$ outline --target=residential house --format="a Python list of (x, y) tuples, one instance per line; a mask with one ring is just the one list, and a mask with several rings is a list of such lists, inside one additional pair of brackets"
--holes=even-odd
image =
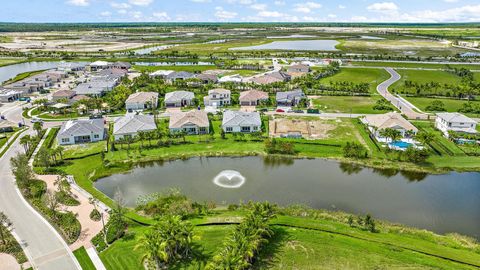
[(262, 91), (256, 90), (248, 90), (250, 91), (245, 91), (240, 93), (239, 101), (241, 106), (255, 106), (259, 105), (261, 101), (265, 101), (269, 99), (269, 97), (268, 93)]
[(261, 126), (262, 124), (259, 112), (252, 112), (232, 111), (228, 110), (223, 113), (222, 129), (225, 131), (223, 132), (232, 133), (240, 132), (245, 133), (257, 132), (261, 131)]
[(108, 66), (112, 69), (128, 70), (127, 71), (131, 68), (131, 64), (127, 62), (116, 62), (111, 64)]
[(477, 133), (476, 127), (478, 122), (462, 114), (458, 113), (437, 113), (435, 123), (435, 127), (443, 132), (446, 137), (450, 136), (447, 132), (452, 131), (460, 133), (473, 134)]
[(388, 128), (396, 130), (400, 132), (400, 134), (403, 138), (408, 137), (408, 133), (416, 134), (419, 130), (399, 113), (395, 112), (390, 112), (385, 114), (371, 115), (366, 116), (360, 120), (368, 127), (368, 128), (378, 141), (383, 142), (387, 142), (389, 139), (382, 136), (382, 131)]
[(125, 138), (134, 138), (140, 132), (146, 132), (156, 130), (157, 127), (155, 121), (154, 116), (150, 115), (141, 115), (129, 114), (124, 116), (117, 119), (114, 123), (114, 128), (113, 133), (115, 140), (119, 140)]
[(6, 103), (8, 102), (12, 102), (17, 100), (24, 95), (22, 91), (3, 89), (5, 88), (0, 87), (0, 102)]
[(76, 94), (76, 92), (71, 90), (61, 90), (54, 92), (52, 95), (52, 100), (56, 102), (63, 99), (69, 100), (75, 96)]
[(79, 95), (100, 96), (102, 96), (107, 92), (111, 91), (117, 84), (117, 80), (114, 79), (96, 78), (92, 80), (91, 81), (79, 84), (76, 88), (72, 89)]
[(86, 70), (93, 72), (109, 68), (110, 63), (105, 61), (95, 61), (86, 66)]
[(234, 74), (236, 75), (230, 75), (221, 77), (218, 82), (221, 83), (229, 82), (236, 83), (242, 83), (244, 80), (244, 78), (238, 74)]
[(205, 111), (195, 110), (187, 112), (175, 112), (171, 114), (169, 124), (169, 128), (172, 133), (179, 132), (184, 132), (187, 134), (209, 134), (209, 125), (210, 127), (208, 116)]
[(208, 96), (204, 96), (204, 105), (207, 106), (219, 107), (226, 106), (231, 104), (231, 91), (226, 89), (218, 88), (217, 89), (213, 89), (208, 91)]
[(302, 99), (306, 98), (306, 97), (302, 90), (292, 90), (294, 91), (278, 92), (276, 94), (276, 98), (277, 106), (286, 106), (288, 107), (293, 106), (297, 106), (300, 102)]
[(170, 74), (175, 73), (175, 71), (171, 70), (159, 70), (157, 71), (156, 71), (152, 73), (150, 73), (150, 76), (153, 77), (158, 77), (163, 79), (166, 80)]
[(310, 66), (305, 64), (295, 64), (293, 65), (292, 65), (287, 68), (287, 72), (290, 73), (309, 73), (311, 70)]
[(172, 92), (166, 93), (164, 102), (166, 107), (168, 108), (175, 107), (181, 107), (190, 106), (194, 105), (194, 97), (195, 99), (194, 93), (186, 91), (176, 91)]
[(267, 73), (265, 74), (260, 76), (254, 77), (251, 81), (257, 84), (265, 85), (280, 82), (287, 82), (291, 80), (291, 76), (288, 74), (284, 72), (280, 71), (276, 71), (274, 72)]
[(85, 95), (76, 95), (70, 99), (70, 104), (73, 104), (82, 100), (86, 100), (91, 99), (91, 98)]
[(95, 142), (99, 141), (104, 140), (106, 134), (104, 124), (104, 118), (100, 119), (88, 119), (70, 120), (64, 123), (63, 124), (57, 136), (58, 144), (61, 145), (66, 145), (86, 143)]
[(136, 92), (138, 93), (131, 94), (128, 98), (125, 103), (126, 104), (126, 108), (128, 111), (133, 110), (141, 110), (155, 108), (158, 106), (158, 93), (154, 92)]
[(175, 72), (171, 73), (166, 76), (166, 80), (171, 83), (172, 83), (179, 80), (185, 80), (195, 78), (195, 74), (189, 72), (183, 71), (179, 71), (181, 72)]
[(217, 75), (212, 74), (208, 74), (202, 73), (203, 74), (199, 74), (195, 77), (198, 79), (204, 84), (214, 83), (212, 84), (214, 84), (218, 82), (218, 78)]

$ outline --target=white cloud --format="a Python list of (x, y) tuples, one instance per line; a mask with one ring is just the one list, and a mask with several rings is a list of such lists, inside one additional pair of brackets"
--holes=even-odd
[(347, 7), (344, 5), (338, 5), (338, 8), (340, 9), (344, 9)]
[(147, 6), (151, 4), (155, 0), (129, 0), (129, 3), (133, 5), (140, 6)]
[(236, 4), (247, 5), (251, 5), (255, 3), (255, 1), (253, 0), (227, 0), (225, 1), (229, 4)]
[(127, 10), (123, 9), (118, 10), (118, 13), (121, 14), (126, 14), (127, 12)]
[(89, 6), (90, 4), (89, 0), (68, 0), (66, 3), (70, 5), (77, 6)]
[(398, 6), (393, 2), (378, 2), (380, 3), (375, 3), (367, 7), (367, 10), (372, 11), (385, 13), (389, 13), (394, 12), (398, 10)]
[(281, 0), (277, 1), (274, 1), (274, 4), (278, 6), (282, 6), (286, 5), (286, 2)]
[(460, 0), (443, 0), (444, 2), (449, 3), (456, 3)]
[(126, 3), (111, 2), (110, 5), (112, 8), (119, 9), (127, 9), (131, 7), (130, 4)]
[(276, 18), (284, 17), (288, 16), (284, 14), (277, 11), (260, 11), (257, 15), (257, 16), (267, 18)]
[(171, 19), (169, 15), (167, 14), (169, 13), (163, 12), (155, 12), (154, 11), (153, 16), (156, 20), (163, 21), (170, 21)]
[(108, 17), (112, 15), (113, 14), (109, 11), (104, 11), (99, 14), (104, 17)]
[(143, 19), (143, 13), (139, 11), (132, 11), (131, 13), (130, 11), (130, 16), (134, 19), (138, 21), (142, 19)]
[(235, 18), (238, 14), (236, 12), (232, 12), (224, 10), (222, 7), (219, 6), (215, 8), (216, 12), (215, 13), (215, 17), (222, 20), (226, 20)]
[(318, 9), (322, 7), (322, 4), (314, 2), (307, 2), (305, 3), (300, 3), (293, 5), (295, 6), (294, 10), (297, 12), (306, 13), (311, 13), (314, 9)]
[(191, 2), (200, 3), (209, 3), (212, 1), (210, 0), (190, 0)]
[(250, 6), (252, 9), (257, 10), (266, 10), (267, 6), (266, 4), (260, 4), (256, 3), (258, 4), (254, 4)]
[(337, 18), (337, 15), (335, 14), (328, 14), (327, 17), (333, 19)]

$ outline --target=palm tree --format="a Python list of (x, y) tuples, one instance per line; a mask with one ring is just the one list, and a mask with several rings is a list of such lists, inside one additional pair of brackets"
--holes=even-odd
[(43, 123), (41, 122), (35, 122), (33, 126), (33, 129), (37, 132), (37, 136), (40, 137), (42, 129), (43, 129)]
[(433, 141), (435, 137), (435, 135), (431, 132), (427, 132), (424, 131), (420, 132), (414, 137), (425, 146), (429, 144), (429, 142)]
[(143, 131), (139, 131), (137, 135), (137, 136), (139, 140), (141, 145), (140, 148), (141, 150), (143, 147), (143, 142), (146, 138), (146, 133)]
[(26, 154), (27, 154), (29, 150), (30, 142), (32, 139), (30, 135), (26, 135), (20, 138), (20, 144), (24, 147), (25, 153)]
[(400, 131), (390, 128), (385, 128), (387, 129), (382, 129), (380, 132), (380, 136), (384, 137), (391, 140), (391, 142), (394, 142), (401, 138), (401, 134)]
[(56, 151), (60, 156), (60, 158), (63, 162), (63, 156), (65, 149), (63, 146), (58, 146), (56, 147)]

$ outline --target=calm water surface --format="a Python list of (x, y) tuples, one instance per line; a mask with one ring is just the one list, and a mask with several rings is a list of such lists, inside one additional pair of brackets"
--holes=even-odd
[[(195, 158), (187, 160), (144, 165), (136, 168), (129, 173), (110, 176), (99, 180), (94, 186), (112, 198), (117, 189), (123, 193), (129, 206), (134, 206), (138, 197), (156, 192), (163, 192), (176, 187), (195, 201), (214, 201), (220, 204), (236, 203), (251, 200), (261, 201), (266, 200), (283, 205), (298, 203), (305, 204), (315, 208), (337, 209), (359, 214), (371, 213), (374, 217), (430, 230), (440, 233), (456, 232), (480, 238), (480, 173), (452, 173), (444, 175), (430, 175), (390, 171), (381, 171), (324, 160), (272, 160), (259, 157), (246, 157), (242, 158)], [(245, 183), (240, 188), (232, 189), (221, 187), (213, 183), (213, 179), (223, 170), (235, 170), (245, 177)]]
[(230, 50), (290, 50), (313, 51), (336, 51), (335, 46), (339, 44), (339, 42), (335, 40), (295, 40), (293, 41), (276, 41), (266, 44), (254, 46), (242, 47), (234, 48), (230, 48)]
[[(21, 73), (29, 72), (33, 71), (51, 69), (55, 68), (61, 65), (62, 62), (58, 61), (51, 62), (29, 62), (16, 64), (0, 67), (0, 84), (12, 78)], [(87, 64), (82, 62), (76, 62), (74, 63)]]

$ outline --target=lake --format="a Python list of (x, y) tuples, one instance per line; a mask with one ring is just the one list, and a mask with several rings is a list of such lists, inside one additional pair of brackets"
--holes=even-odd
[(163, 45), (159, 46), (155, 46), (138, 49), (134, 50), (134, 54), (139, 55), (145, 55), (149, 54), (153, 52), (168, 49), (176, 46), (178, 45)]
[(291, 41), (273, 41), (273, 42), (261, 45), (244, 47), (230, 48), (230, 50), (287, 50), (310, 51), (336, 51), (338, 50), (334, 47), (340, 43), (335, 40), (295, 40)]
[[(0, 84), (12, 78), (21, 73), (36, 71), (41, 70), (53, 69), (58, 67), (65, 62), (57, 61), (53, 61), (51, 62), (28, 62), (16, 64), (0, 67)], [(73, 62), (80, 64), (88, 64), (81, 62)]]
[[(267, 200), (282, 205), (301, 203), (316, 208), (344, 211), (359, 214), (371, 213), (375, 218), (396, 222), (441, 233), (455, 232), (480, 238), (480, 173), (451, 173), (443, 175), (432, 175), (365, 168), (359, 166), (324, 160), (265, 159), (261, 157), (249, 157), (235, 158), (225, 157), (223, 158), (197, 158), (159, 163), (144, 164), (125, 174), (119, 174), (100, 179), (95, 183), (95, 187), (112, 198), (118, 188), (124, 195), (126, 203), (130, 206), (135, 206), (135, 202), (140, 196), (158, 192), (165, 192), (172, 188), (178, 188), (185, 194), (196, 201), (214, 201), (218, 204), (227, 204), (250, 200), (261, 201)], [(229, 171), (220, 174), (224, 169)]]

